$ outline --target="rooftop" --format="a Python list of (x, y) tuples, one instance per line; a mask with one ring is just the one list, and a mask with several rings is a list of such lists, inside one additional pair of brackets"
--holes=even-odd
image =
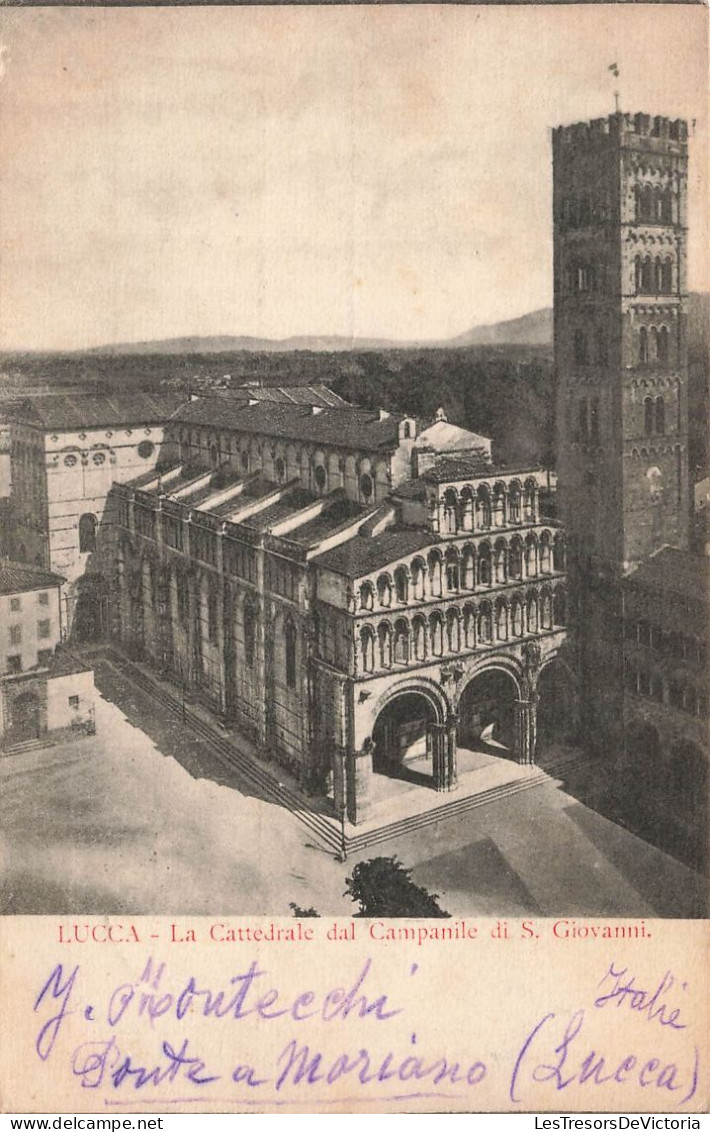
[(230, 393), (245, 399), (260, 402), (313, 405), (323, 407), (345, 408), (349, 407), (347, 402), (323, 384), (302, 386), (259, 386), (243, 385), (231, 389)]
[(3, 415), (48, 431), (59, 431), (80, 428), (97, 428), (103, 426), (124, 426), (128, 425), (162, 423), (170, 419), (184, 398), (166, 395), (158, 395), (142, 392), (134, 392), (129, 394), (112, 396), (91, 394), (57, 394), (41, 396), (14, 402), (3, 407)]
[(0, 560), (0, 594), (5, 595), (49, 588), (63, 584), (65, 580), (62, 576), (48, 571), (41, 567), (14, 561), (6, 558)]
[(388, 529), (376, 536), (357, 535), (336, 547), (316, 556), (315, 561), (321, 566), (332, 571), (352, 578), (356, 578), (382, 568), (392, 562), (428, 547), (436, 542), (436, 536), (429, 530), (417, 527), (411, 528)]
[(670, 546), (666, 546), (655, 552), (624, 580), (627, 584), (659, 593), (672, 594), (701, 603), (707, 603), (710, 599), (710, 558), (690, 553)]
[(399, 422), (405, 418), (400, 414), (390, 414), (383, 417), (376, 411), (347, 407), (318, 409), (314, 412), (312, 406), (275, 403), (245, 404), (240, 399), (207, 397), (185, 403), (172, 415), (175, 422), (191, 425), (209, 426), (282, 438), (328, 444), (341, 447), (391, 450), (399, 445)]

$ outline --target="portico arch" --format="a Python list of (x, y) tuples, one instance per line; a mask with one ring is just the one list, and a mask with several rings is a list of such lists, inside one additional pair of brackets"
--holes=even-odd
[(474, 674), (459, 694), (456, 708), (459, 719), (458, 738), (461, 746), (484, 750), (497, 756), (522, 761), (528, 761), (520, 739), (519, 706), (522, 702), (520, 678), (510, 666), (489, 664)]
[(380, 702), (372, 733), (372, 769), (374, 773), (415, 782), (439, 790), (450, 789), (456, 779), (456, 726), (444, 697), (435, 687), (423, 682), (407, 683), (396, 687)]

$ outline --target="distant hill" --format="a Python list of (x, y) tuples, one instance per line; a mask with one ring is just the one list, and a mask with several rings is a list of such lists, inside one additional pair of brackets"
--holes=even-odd
[(553, 315), (552, 308), (543, 308), (518, 318), (491, 324), (474, 327), (446, 343), (450, 347), (482, 345), (518, 345), (551, 346), (553, 338)]
[[(199, 336), (121, 344), (99, 347), (86, 351), (88, 355), (180, 354), (265, 353), (285, 353), (297, 351), (334, 353), (402, 349), (420, 349), (461, 348), (473, 346), (528, 346), (550, 348), (553, 340), (553, 308), (543, 308), (514, 319), (476, 326), (451, 339), (438, 341), (403, 341), (383, 339), (362, 339), (339, 336), (297, 336), (284, 339), (272, 339), (249, 336)], [(693, 347), (706, 349), (710, 331), (710, 294), (692, 292), (689, 296), (689, 342), (692, 355)]]

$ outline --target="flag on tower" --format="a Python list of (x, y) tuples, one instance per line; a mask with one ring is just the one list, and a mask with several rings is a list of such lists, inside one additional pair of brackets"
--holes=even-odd
[(615, 78), (618, 78), (620, 73), (619, 71), (618, 64), (615, 62), (608, 66), (608, 70), (613, 74)]

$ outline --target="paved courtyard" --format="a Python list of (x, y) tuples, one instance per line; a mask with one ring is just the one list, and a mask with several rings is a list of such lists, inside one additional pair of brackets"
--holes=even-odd
[[(210, 746), (130, 679), (98, 659), (97, 682), (103, 691), (96, 708), (97, 734), (70, 744), (16, 754), (0, 760), (2, 843), (1, 908), (6, 913), (290, 914), (290, 901), (328, 915), (349, 915), (354, 907), (344, 894), (345, 880), (357, 856), (342, 865), (284, 807), (266, 800), (233, 769), (224, 766)], [(577, 914), (692, 917), (704, 914), (704, 888), (699, 876), (610, 822), (548, 782), (360, 853), (359, 858), (396, 854), (453, 915)]]

